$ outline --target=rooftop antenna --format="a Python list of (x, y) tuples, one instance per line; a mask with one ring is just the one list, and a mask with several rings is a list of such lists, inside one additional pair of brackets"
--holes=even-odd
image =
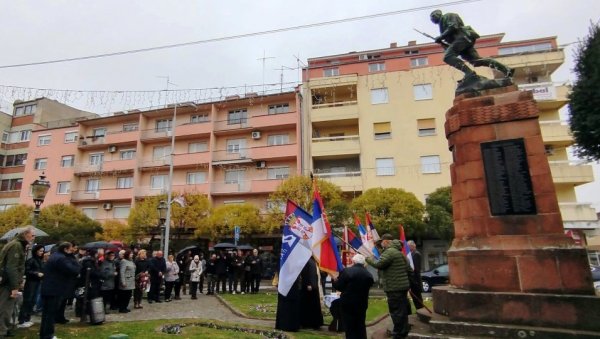
[(286, 70), (295, 70), (295, 68), (284, 66), (283, 65), (279, 68), (273, 70), (279, 70), (280, 72), (280, 93), (284, 92), (283, 91), (283, 71)]
[(275, 59), (275, 57), (266, 57), (265, 51), (263, 49), (263, 57), (261, 58), (256, 59), (258, 60), (262, 60), (262, 77), (263, 93), (261, 94), (265, 95), (265, 63), (266, 59)]

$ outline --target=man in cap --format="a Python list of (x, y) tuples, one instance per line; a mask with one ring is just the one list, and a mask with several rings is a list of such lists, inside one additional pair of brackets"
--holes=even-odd
[(395, 239), (389, 234), (385, 234), (381, 237), (383, 250), (378, 261), (373, 257), (366, 258), (366, 262), (370, 265), (382, 271), (383, 285), (383, 289), (387, 296), (389, 312), (393, 323), (393, 328), (392, 335), (394, 339), (402, 338), (406, 338), (409, 332), (408, 315), (408, 309), (409, 305), (407, 295), (409, 288), (409, 282), (408, 273), (411, 269), (406, 258), (402, 252), (402, 244), (399, 240)]
[(10, 337), (14, 336), (10, 330), (11, 322), (11, 316), (19, 291), (23, 286), (23, 279), (25, 267), (26, 247), (31, 243), (34, 238), (34, 230), (33, 226), (28, 226), (6, 245), (0, 251), (0, 274), (1, 279), (0, 286), (0, 337)]

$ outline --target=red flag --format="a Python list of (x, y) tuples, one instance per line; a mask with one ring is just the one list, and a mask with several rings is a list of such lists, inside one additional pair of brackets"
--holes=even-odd
[(312, 226), (314, 231), (312, 249), (313, 255), (319, 264), (320, 269), (332, 274), (337, 277), (337, 274), (343, 270), (343, 267), (338, 249), (334, 239), (330, 224), (327, 218), (322, 200), (315, 181), (314, 186), (313, 217)]
[(410, 251), (405, 235), (404, 229), (402, 225), (400, 223), (399, 226), (399, 238), (403, 245), (403, 252), (406, 256), (407, 255), (411, 252)]

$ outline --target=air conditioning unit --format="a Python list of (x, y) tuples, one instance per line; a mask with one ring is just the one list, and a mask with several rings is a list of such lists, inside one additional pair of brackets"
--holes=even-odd
[(554, 155), (554, 147), (551, 145), (545, 145), (545, 154), (548, 156)]
[(112, 203), (108, 202), (109, 203), (104, 203), (103, 205), (103, 209), (106, 210), (111, 210), (113, 207)]
[(259, 131), (254, 131), (251, 133), (252, 139), (260, 139), (261, 137), (261, 132)]
[(256, 168), (260, 169), (265, 168), (266, 168), (266, 161), (257, 161), (256, 164)]
[(112, 145), (108, 147), (108, 152), (111, 153), (115, 153), (117, 151), (117, 147), (114, 145)]

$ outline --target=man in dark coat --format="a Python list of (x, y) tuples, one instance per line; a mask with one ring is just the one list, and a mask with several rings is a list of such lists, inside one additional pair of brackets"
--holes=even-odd
[(215, 293), (226, 293), (226, 286), (228, 265), (226, 255), (224, 251), (220, 251), (216, 258), (216, 264), (215, 268), (216, 272), (216, 286)]
[(258, 255), (258, 250), (253, 248), (252, 253), (245, 258), (245, 263), (246, 267), (251, 267), (249, 268), (250, 276), (250, 293), (258, 293), (260, 285), (261, 277), (262, 277), (263, 263), (261, 259)]
[(410, 257), (409, 261), (412, 262), (413, 273), (409, 276), (411, 296), (416, 309), (423, 308), (422, 291), (421, 269), (422, 261), (422, 255), (417, 249), (416, 245), (414, 241), (410, 240), (408, 244), (410, 251)]
[(12, 240), (8, 244), (4, 246), (0, 252), (0, 266), (2, 272), (0, 286), (0, 336), (11, 336), (9, 329), (11, 325), (11, 317), (18, 293), (23, 284), (23, 278), (25, 267), (25, 252), (27, 247), (32, 241), (34, 237), (34, 228), (31, 226), (26, 228)]
[(79, 264), (74, 257), (69, 255), (72, 248), (72, 243), (65, 242), (58, 245), (57, 251), (51, 255), (48, 261), (44, 267), (44, 279), (42, 283), (41, 294), (42, 295), (43, 307), (40, 331), (40, 339), (49, 339), (54, 337), (54, 326), (56, 317), (63, 299), (70, 291), (71, 281), (75, 280), (81, 269)]
[(150, 259), (149, 264), (150, 286), (150, 290), (148, 294), (148, 303), (156, 302), (159, 303), (161, 302), (160, 297), (160, 288), (162, 281), (162, 279), (166, 271), (166, 261), (163, 257), (163, 251), (156, 251), (154, 256)]
[(340, 301), (341, 305), (341, 311), (346, 337), (346, 339), (366, 339), (367, 335), (365, 321), (366, 323), (366, 313), (368, 306), (369, 291), (375, 281), (372, 276), (365, 267), (365, 257), (360, 254), (356, 254), (352, 259), (354, 265), (344, 269), (337, 279), (333, 279), (333, 287), (337, 290), (341, 291)]
[(300, 309), (302, 315), (301, 320), (301, 326), (304, 328), (319, 329), (323, 324), (323, 314), (322, 316), (319, 288), (317, 264), (313, 258), (311, 257), (306, 264), (300, 274), (301, 280)]

